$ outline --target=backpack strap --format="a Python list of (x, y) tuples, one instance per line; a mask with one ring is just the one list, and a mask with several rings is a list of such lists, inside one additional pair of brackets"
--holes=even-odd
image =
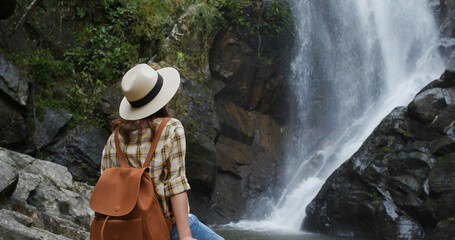
[(171, 118), (169, 117), (165, 117), (161, 122), (156, 132), (153, 140), (148, 154), (144, 163), (142, 167), (144, 168), (148, 168), (149, 165), (153, 156), (158, 143), (160, 139), (162, 133), (167, 123)]
[[(156, 132), (154, 137), (149, 151), (145, 161), (142, 167), (143, 167), (147, 168), (150, 163), (162, 133), (167, 123), (171, 118), (169, 117), (165, 117), (161, 122)], [(118, 137), (118, 133), (119, 129), (117, 127), (114, 131), (114, 138), (116, 151), (119, 158), (120, 163), (121, 167), (128, 167), (128, 165), (125, 157), (121, 149), (120, 144)]]
[(121, 167), (128, 167), (128, 165), (123, 153), (121, 149), (118, 137), (118, 134), (119, 128), (117, 128), (114, 130), (114, 134), (115, 146), (116, 152), (119, 158), (119, 160)]

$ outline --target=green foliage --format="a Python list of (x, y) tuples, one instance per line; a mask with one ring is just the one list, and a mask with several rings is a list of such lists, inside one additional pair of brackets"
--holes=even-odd
[(84, 170), (89, 169), (89, 166), (85, 163), (81, 163), (80, 166), (80, 168)]
[[(222, 28), (229, 29), (238, 33), (245, 34), (248, 39), (251, 36), (258, 39), (258, 50), (260, 50), (262, 38), (265, 37), (273, 38), (285, 36), (281, 39), (292, 39), (294, 28), (294, 19), (289, 7), (276, 0), (196, 0), (188, 9), (188, 18), (182, 21), (188, 20), (188, 28), (191, 35), (191, 39), (180, 39), (181, 43), (166, 50), (163, 54), (173, 61), (187, 77), (195, 81), (203, 83), (205, 79), (204, 77), (204, 71), (207, 65), (210, 45), (216, 32)], [(260, 57), (259, 62), (266, 66), (271, 65), (270, 59)], [(180, 31), (186, 31), (185, 28)]]
[(258, 58), (258, 63), (265, 66), (270, 66), (272, 63), (272, 59), (266, 57), (260, 56)]
[(289, 6), (286, 5), (284, 1), (274, 0), (261, 0), (257, 1), (249, 0), (213, 0), (213, 5), (223, 13), (224, 13), (223, 18), (227, 24), (233, 24), (237, 27), (243, 27), (251, 30), (250, 34), (258, 33), (262, 35), (266, 35), (270, 37), (280, 37), (284, 36), (290, 39), (294, 36), (295, 20)]
[(252, 17), (253, 10), (259, 5), (255, 3), (260, 1), (242, 0), (213, 0), (209, 3), (213, 5), (221, 12), (224, 13), (224, 19), (226, 23), (230, 23), (244, 27), (251, 28), (257, 18)]
[(194, 40), (198, 40), (200, 37), (203, 43), (207, 42), (208, 38), (219, 28), (219, 24), (221, 21), (221, 14), (217, 8), (214, 5), (208, 4), (205, 0), (194, 5), (191, 9), (190, 13), (191, 17), (189, 22), (190, 24), (190, 29), (192, 29), (193, 37)]
[[(182, 70), (193, 69), (197, 70), (185, 72), (185, 76), (194, 80), (203, 79), (202, 71), (206, 68), (211, 39), (220, 28), (244, 28), (254, 35), (258, 34), (276, 37), (293, 31), (293, 19), (289, 8), (278, 0), (101, 0), (97, 1), (69, 0), (56, 2), (46, 0), (37, 2), (25, 21), (40, 33), (35, 36), (36, 47), (23, 52), (8, 53), (10, 59), (25, 73), (32, 77), (34, 88), (33, 101), (38, 118), (45, 106), (64, 109), (73, 114), (73, 122), (85, 121), (100, 122), (101, 118), (95, 109), (106, 87), (120, 80), (125, 71), (135, 64), (146, 61), (154, 55), (160, 60), (170, 55), (170, 64), (178, 67)], [(164, 44), (172, 29), (182, 15), (189, 9), (189, 30), (192, 35), (189, 42), (182, 43), (179, 49), (165, 49)], [(64, 44), (58, 46), (61, 37), (59, 31), (70, 32), (71, 40), (66, 40)], [(62, 30), (62, 21), (74, 23), (72, 28)], [(270, 60), (262, 57), (260, 63), (270, 65)], [(24, 6), (17, 9), (24, 12)]]
[(377, 199), (379, 195), (377, 195), (379, 194), (375, 191), (370, 194), (370, 195), (372, 198)]
[(165, 34), (165, 32), (170, 30), (178, 17), (179, 17), (194, 0), (132, 0), (134, 1), (127, 0), (123, 0), (127, 9), (132, 13), (131, 17), (134, 19), (134, 34), (140, 38), (160, 40)]
[(283, 36), (290, 39), (294, 38), (294, 32), (295, 22), (294, 17), (292, 13), (288, 7), (282, 4), (277, 0), (272, 0), (262, 4), (264, 4), (266, 9), (264, 12), (263, 19), (260, 23), (260, 30), (266, 34), (273, 37), (281, 37)]
[(177, 54), (176, 64), (177, 66), (182, 68), (183, 66), (184, 68), (185, 57), (183, 52), (178, 51)]
[(30, 72), (32, 76), (35, 83), (47, 87), (54, 84), (59, 81), (63, 80), (67, 75), (71, 75), (73, 66), (69, 63), (62, 61), (54, 59), (50, 51), (46, 49), (39, 49), (32, 54), (29, 63), (31, 67)]
[(395, 150), (391, 147), (387, 146), (382, 149), (386, 152), (392, 152)]
[(55, 108), (66, 108), (66, 101), (58, 96), (61, 92), (61, 83), (65, 82), (68, 77), (74, 77), (73, 67), (70, 63), (55, 59), (49, 49), (42, 49), (38, 49), (31, 54), (30, 58), (24, 58), (25, 63), (28, 67), (28, 71), (32, 78), (35, 87), (35, 91), (33, 100), (35, 103), (36, 112), (38, 113), (38, 117), (42, 115), (44, 106), (47, 106)]
[(138, 52), (139, 45), (125, 41), (126, 37), (121, 34), (116, 34), (117, 28), (111, 25), (103, 25), (96, 27), (89, 22), (81, 34), (79, 41), (80, 42), (79, 46), (69, 49), (65, 52), (65, 60), (74, 64), (75, 70), (83, 75), (88, 75), (96, 81), (101, 81), (104, 83), (111, 83), (117, 81), (123, 72), (138, 60), (140, 60)]

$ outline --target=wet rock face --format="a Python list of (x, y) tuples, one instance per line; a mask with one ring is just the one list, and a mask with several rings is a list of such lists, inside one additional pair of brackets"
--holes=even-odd
[[(263, 195), (271, 193), (276, 182), (282, 158), (281, 147), (283, 135), (282, 128), (286, 124), (287, 110), (283, 72), (286, 56), (283, 45), (278, 44), (268, 37), (257, 38), (256, 33), (252, 37), (249, 29), (240, 29), (234, 30), (221, 29), (210, 38), (210, 48), (207, 66), (198, 66), (196, 61), (190, 61), (181, 67), (182, 84), (178, 94), (170, 105), (185, 127), (187, 146), (186, 166), (188, 178), (192, 189), (189, 193), (191, 209), (201, 220), (210, 223), (223, 223), (238, 220), (249, 211), (248, 204)], [(166, 40), (165, 46), (175, 52), (181, 52), (186, 56), (199, 56), (206, 49), (195, 40), (189, 22), (192, 12), (190, 10), (181, 16)], [(176, 56), (170, 55), (165, 57), (167, 62), (172, 63)]]
[(443, 36), (452, 38), (455, 37), (455, 29), (453, 24), (455, 20), (455, 17), (453, 13), (455, 9), (455, 5), (453, 1), (449, 0), (441, 0), (437, 2), (433, 0), (431, 2), (431, 6), (432, 5), (436, 14), (437, 20), (440, 26), (441, 26), (440, 30)]
[(435, 80), (422, 90), (407, 107), (400, 107), (391, 112), (379, 125), (356, 153), (330, 176), (316, 197), (306, 208), (307, 216), (302, 224), (303, 229), (340, 236), (364, 237), (378, 239), (451, 239), (442, 236), (453, 236), (455, 196), (455, 125), (455, 74), (446, 71), (439, 80)]
[(244, 215), (251, 216), (259, 214), (254, 209), (247, 206), (257, 206), (258, 199), (265, 195), (271, 196), (278, 181), (282, 167), (282, 145), (284, 136), (283, 127), (286, 123), (289, 107), (285, 106), (287, 97), (285, 97), (286, 82), (283, 76), (284, 60), (283, 51), (278, 50), (272, 41), (264, 40), (259, 53), (255, 43), (257, 39), (247, 37), (237, 33), (228, 31), (220, 31), (215, 37), (210, 54), (209, 63), (211, 78), (208, 84), (214, 94), (217, 118), (220, 126), (220, 132), (215, 143), (217, 172), (215, 189), (211, 197), (214, 203), (208, 209), (212, 212), (209, 219), (218, 223), (224, 223), (241, 219)]
[(452, 71), (455, 71), (455, 60), (454, 56), (455, 44), (453, 40), (455, 36), (455, 2), (451, 0), (430, 0), (430, 6), (432, 6), (435, 13), (436, 19), (438, 23), (440, 33), (443, 38), (441, 40), (441, 44), (439, 47), (440, 52), (446, 63), (446, 68)]
[(216, 102), (221, 99), (230, 100), (241, 108), (248, 110), (253, 110), (270, 115), (278, 122), (282, 125), (285, 124), (290, 110), (288, 103), (289, 98), (286, 91), (287, 86), (284, 76), (284, 68), (287, 63), (287, 53), (285, 47), (270, 39), (263, 39), (262, 47), (259, 51), (255, 43), (258, 39), (245, 37), (230, 31), (222, 31), (215, 37), (210, 54), (210, 63), (211, 79), (209, 83), (215, 95)]
[(89, 200), (93, 187), (79, 182), (74, 182), (71, 175), (65, 167), (48, 161), (39, 160), (26, 155), (0, 148), (0, 236), (4, 239), (79, 239), (84, 240), (89, 238), (89, 229), (93, 214), (89, 206)]
[(214, 101), (212, 92), (201, 84), (186, 78), (182, 77), (181, 89), (179, 91), (178, 96), (174, 97), (173, 101), (182, 103), (186, 106), (180, 109), (177, 116), (182, 122), (185, 128), (185, 132), (187, 148), (186, 162), (187, 176), (193, 191), (204, 196), (209, 196), (213, 191), (215, 185), (216, 169), (216, 152), (214, 143), (219, 131), (219, 123), (216, 117)]

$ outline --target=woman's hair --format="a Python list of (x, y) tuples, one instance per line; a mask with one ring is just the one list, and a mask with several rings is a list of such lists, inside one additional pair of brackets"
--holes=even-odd
[(123, 137), (127, 144), (130, 140), (130, 134), (132, 131), (139, 130), (143, 128), (148, 128), (148, 127), (152, 129), (152, 135), (151, 137), (153, 138), (155, 134), (155, 126), (153, 122), (154, 119), (160, 117), (169, 117), (171, 116), (168, 109), (168, 105), (167, 104), (157, 112), (145, 118), (137, 120), (127, 120), (120, 118), (116, 119), (111, 122), (111, 127), (113, 132), (116, 128), (119, 128), (119, 132)]

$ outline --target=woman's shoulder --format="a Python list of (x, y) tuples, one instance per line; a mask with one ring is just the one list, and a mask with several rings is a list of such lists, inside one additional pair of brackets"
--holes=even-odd
[[(166, 125), (167, 127), (178, 128), (183, 128), (183, 126), (180, 120), (176, 119), (178, 118), (171, 117), (167, 124)], [(154, 120), (157, 125), (159, 125), (164, 119), (163, 117), (159, 117)]]

